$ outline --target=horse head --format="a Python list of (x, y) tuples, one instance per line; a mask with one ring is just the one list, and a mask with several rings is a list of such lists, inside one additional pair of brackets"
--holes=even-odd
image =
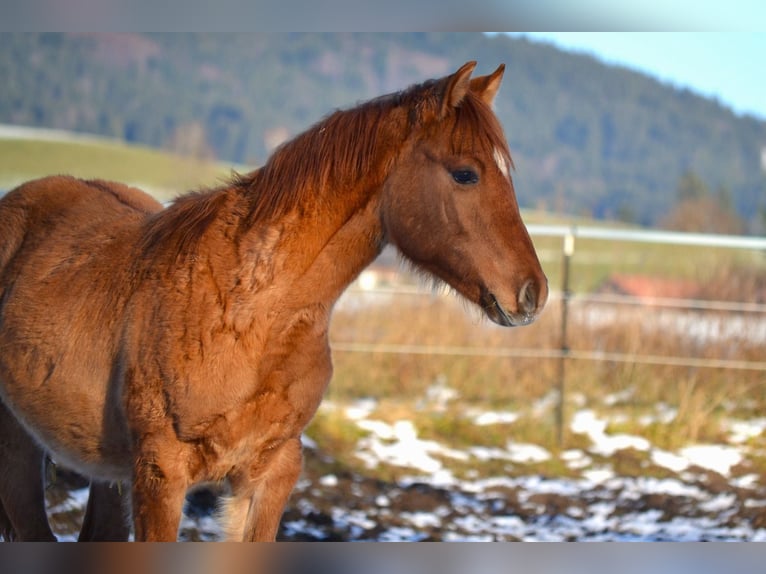
[(478, 305), (493, 322), (505, 326), (531, 324), (543, 307), (548, 295), (547, 281), (519, 211), (511, 176), (512, 161), (505, 137), (492, 108), (504, 71), (502, 64), (492, 75), (470, 78), (476, 62), (469, 62), (452, 75), (422, 86), (419, 100), (412, 108), (410, 133), (384, 184), (384, 224), (388, 239), (418, 268), (445, 282), (468, 300)]

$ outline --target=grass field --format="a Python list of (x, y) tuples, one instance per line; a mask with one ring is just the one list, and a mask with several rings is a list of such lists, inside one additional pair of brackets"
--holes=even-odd
[(25, 181), (47, 175), (66, 174), (84, 178), (98, 178), (118, 181), (138, 186), (164, 202), (190, 189), (215, 185), (230, 174), (231, 166), (210, 161), (178, 156), (158, 150), (139, 146), (130, 146), (117, 142), (92, 140), (72, 141), (36, 140), (16, 138), (6, 139), (0, 138), (0, 189), (8, 190)]
[[(452, 296), (400, 295), (375, 301), (367, 305), (338, 305), (330, 334), (335, 344), (335, 374), (327, 395), (332, 405), (349, 405), (363, 399), (376, 404), (375, 417), (390, 424), (403, 420), (413, 420), (421, 437), (454, 447), (470, 444), (492, 449), (507, 441), (538, 445), (557, 455), (542, 463), (503, 468), (503, 472), (536, 473), (554, 476), (571, 472), (558, 456), (574, 449), (588, 449), (589, 438), (569, 429), (574, 414), (590, 408), (609, 421), (604, 431), (609, 436), (629, 436), (648, 441), (652, 448), (672, 451), (696, 444), (724, 444), (733, 421), (759, 419), (766, 410), (766, 374), (762, 370), (710, 368), (685, 365), (663, 365), (603, 360), (566, 360), (563, 443), (558, 443), (557, 406), (561, 360), (491, 355), (506, 350), (557, 351), (561, 344), (561, 300), (554, 297), (535, 325), (518, 329), (502, 329), (488, 323), (476, 311)], [(685, 310), (640, 305), (614, 306), (577, 300), (577, 296), (593, 293), (609, 275), (623, 274), (675, 279), (696, 284), (700, 298), (711, 302), (763, 303), (766, 292), (766, 258), (762, 252), (730, 249), (590, 240), (578, 240), (570, 271), (574, 302), (570, 305), (567, 345), (573, 351), (642, 356), (761, 362), (764, 358), (766, 313)], [(321, 412), (310, 431), (322, 448), (326, 439), (338, 459), (351, 466), (361, 467), (353, 452), (360, 432), (337, 408)], [(561, 291), (562, 247), (560, 238), (536, 237), (535, 243), (553, 291)], [(610, 462), (624, 472), (664, 475), (667, 471), (653, 466), (644, 454), (617, 452)], [(487, 427), (473, 425), (470, 413), (484, 411), (508, 414), (513, 421)], [(760, 435), (749, 439), (753, 453), (748, 471), (766, 472), (761, 454), (766, 438)], [(498, 470), (497, 460), (472, 461), (471, 471), (492, 477)], [(524, 219), (530, 223), (563, 223), (535, 212)], [(368, 345), (368, 351), (347, 350), (346, 342)], [(387, 478), (398, 470), (382, 467), (377, 471)]]
[[(629, 436), (648, 441), (654, 449), (674, 451), (693, 444), (725, 444), (732, 421), (760, 420), (766, 410), (766, 373), (759, 371), (578, 360), (566, 361), (565, 428), (563, 444), (558, 442), (556, 420), (560, 360), (555, 359), (491, 356), (491, 351), (557, 349), (560, 342), (559, 304), (555, 300), (532, 327), (508, 330), (489, 325), (452, 298), (421, 296), (406, 296), (361, 308), (340, 306), (334, 314), (331, 331), (334, 348), (335, 373), (326, 397), (333, 408), (320, 411), (307, 433), (342, 464), (361, 471), (362, 465), (355, 455), (361, 431), (346, 414), (348, 407), (362, 400), (375, 405), (374, 418), (392, 425), (400, 421), (413, 421), (420, 437), (456, 449), (470, 445), (493, 450), (510, 442), (538, 445), (555, 455), (545, 462), (509, 467), (494, 460), (472, 461), (470, 469), (461, 469), (460, 464), (449, 460), (452, 471), (469, 470), (482, 476), (512, 473), (541, 473), (549, 477), (571, 473), (560, 457), (569, 450), (588, 450), (590, 438), (572, 431), (570, 425), (576, 413), (591, 410), (609, 422), (603, 431), (609, 436)], [(748, 340), (748, 334), (706, 341), (680, 330), (666, 328), (652, 316), (656, 311), (638, 308), (605, 323), (593, 324), (586, 313), (575, 312), (570, 315), (569, 346), (574, 350), (585, 349), (631, 354), (753, 361), (763, 361), (763, 340)], [(629, 470), (625, 465), (638, 453), (618, 452), (609, 462), (632, 474), (662, 476), (667, 471), (647, 463), (649, 453), (642, 453)], [(344, 350), (343, 343), (348, 342), (419, 349), (453, 347), (455, 354), (380, 351), (358, 352)], [(477, 426), (474, 413), (504, 414), (508, 421), (488, 426)], [(379, 466), (374, 473), (389, 480), (406, 470)], [(748, 439), (754, 453), (764, 452), (766, 437), (759, 435)], [(766, 474), (759, 455), (754, 455), (748, 470)], [(727, 318), (713, 317), (722, 333)], [(474, 357), (465, 349), (478, 351)]]

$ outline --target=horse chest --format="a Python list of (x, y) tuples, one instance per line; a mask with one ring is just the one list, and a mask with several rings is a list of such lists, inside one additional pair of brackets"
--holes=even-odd
[(220, 457), (224, 452), (244, 449), (257, 450), (272, 442), (287, 438), (297, 438), (316, 411), (331, 376), (332, 368), (325, 326), (305, 323), (300, 327), (285, 330), (263, 347), (259, 359), (246, 365), (243, 358), (232, 360), (228, 368), (195, 369), (196, 377), (190, 389), (175, 389), (178, 401), (174, 407), (177, 433), (183, 438), (206, 441), (216, 447), (212, 449)]
[(293, 376), (295, 372), (285, 378), (285, 371), (277, 370), (268, 373), (258, 385), (258, 391), (247, 401), (237, 405), (197, 432), (202, 437), (199, 442), (201, 472), (209, 480), (217, 480), (227, 475), (235, 468), (242, 468), (242, 461), (250, 461), (246, 465), (252, 472), (267, 465), (272, 453), (286, 441), (300, 437), (303, 430), (315, 413), (330, 377), (329, 361), (312, 373), (304, 373), (298, 377)]

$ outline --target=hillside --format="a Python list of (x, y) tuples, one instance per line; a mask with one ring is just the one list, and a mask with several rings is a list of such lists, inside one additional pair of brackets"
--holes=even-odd
[(54, 174), (68, 174), (83, 178), (94, 178), (119, 181), (138, 186), (162, 201), (168, 201), (189, 190), (218, 184), (228, 178), (233, 170), (242, 171), (247, 167), (188, 157), (139, 145), (130, 145), (120, 141), (100, 137), (84, 136), (70, 132), (11, 126), (0, 124), (0, 195), (27, 180)]
[(603, 64), (589, 56), (573, 54), (520, 38), (450, 33), (384, 34), (260, 34), (124, 34), (0, 34), (0, 75), (5, 79), (0, 95), (0, 122), (90, 132), (207, 159), (250, 164), (262, 163), (273, 146), (304, 129), (331, 111), (451, 71), (469, 59), (479, 60), (479, 72), (490, 72), (500, 61), (507, 64), (506, 80), (497, 102), (497, 112), (504, 125), (517, 168), (515, 180), (522, 207), (656, 224), (676, 200), (676, 186), (685, 172), (696, 174), (711, 189), (724, 189), (752, 232), (761, 230), (766, 176), (760, 165), (762, 149), (766, 147), (766, 122), (738, 116), (717, 103), (626, 69)]

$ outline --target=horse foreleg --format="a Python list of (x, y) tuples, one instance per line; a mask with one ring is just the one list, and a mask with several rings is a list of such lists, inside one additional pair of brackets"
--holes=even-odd
[(91, 481), (89, 496), (85, 514), (78, 541), (125, 541), (129, 539), (130, 529), (124, 512), (123, 495), (119, 485), (103, 482)]
[(277, 532), (286, 503), (300, 475), (302, 467), (301, 439), (291, 439), (283, 444), (272, 455), (266, 468), (259, 468), (245, 488), (240, 489), (235, 487), (234, 498), (227, 501), (224, 506), (225, 528), (228, 540), (255, 541), (275, 541)]
[(0, 519), (0, 524), (4, 538), (22, 541), (55, 541), (56, 539), (50, 528), (46, 512), (44, 484), (44, 452), (18, 421), (13, 413), (0, 401), (0, 513), (4, 514)]
[(132, 493), (134, 531), (135, 541), (176, 541), (178, 533), (186, 491), (189, 485), (183, 462), (179, 458), (183, 449), (175, 441), (158, 445), (141, 445), (135, 460)]

